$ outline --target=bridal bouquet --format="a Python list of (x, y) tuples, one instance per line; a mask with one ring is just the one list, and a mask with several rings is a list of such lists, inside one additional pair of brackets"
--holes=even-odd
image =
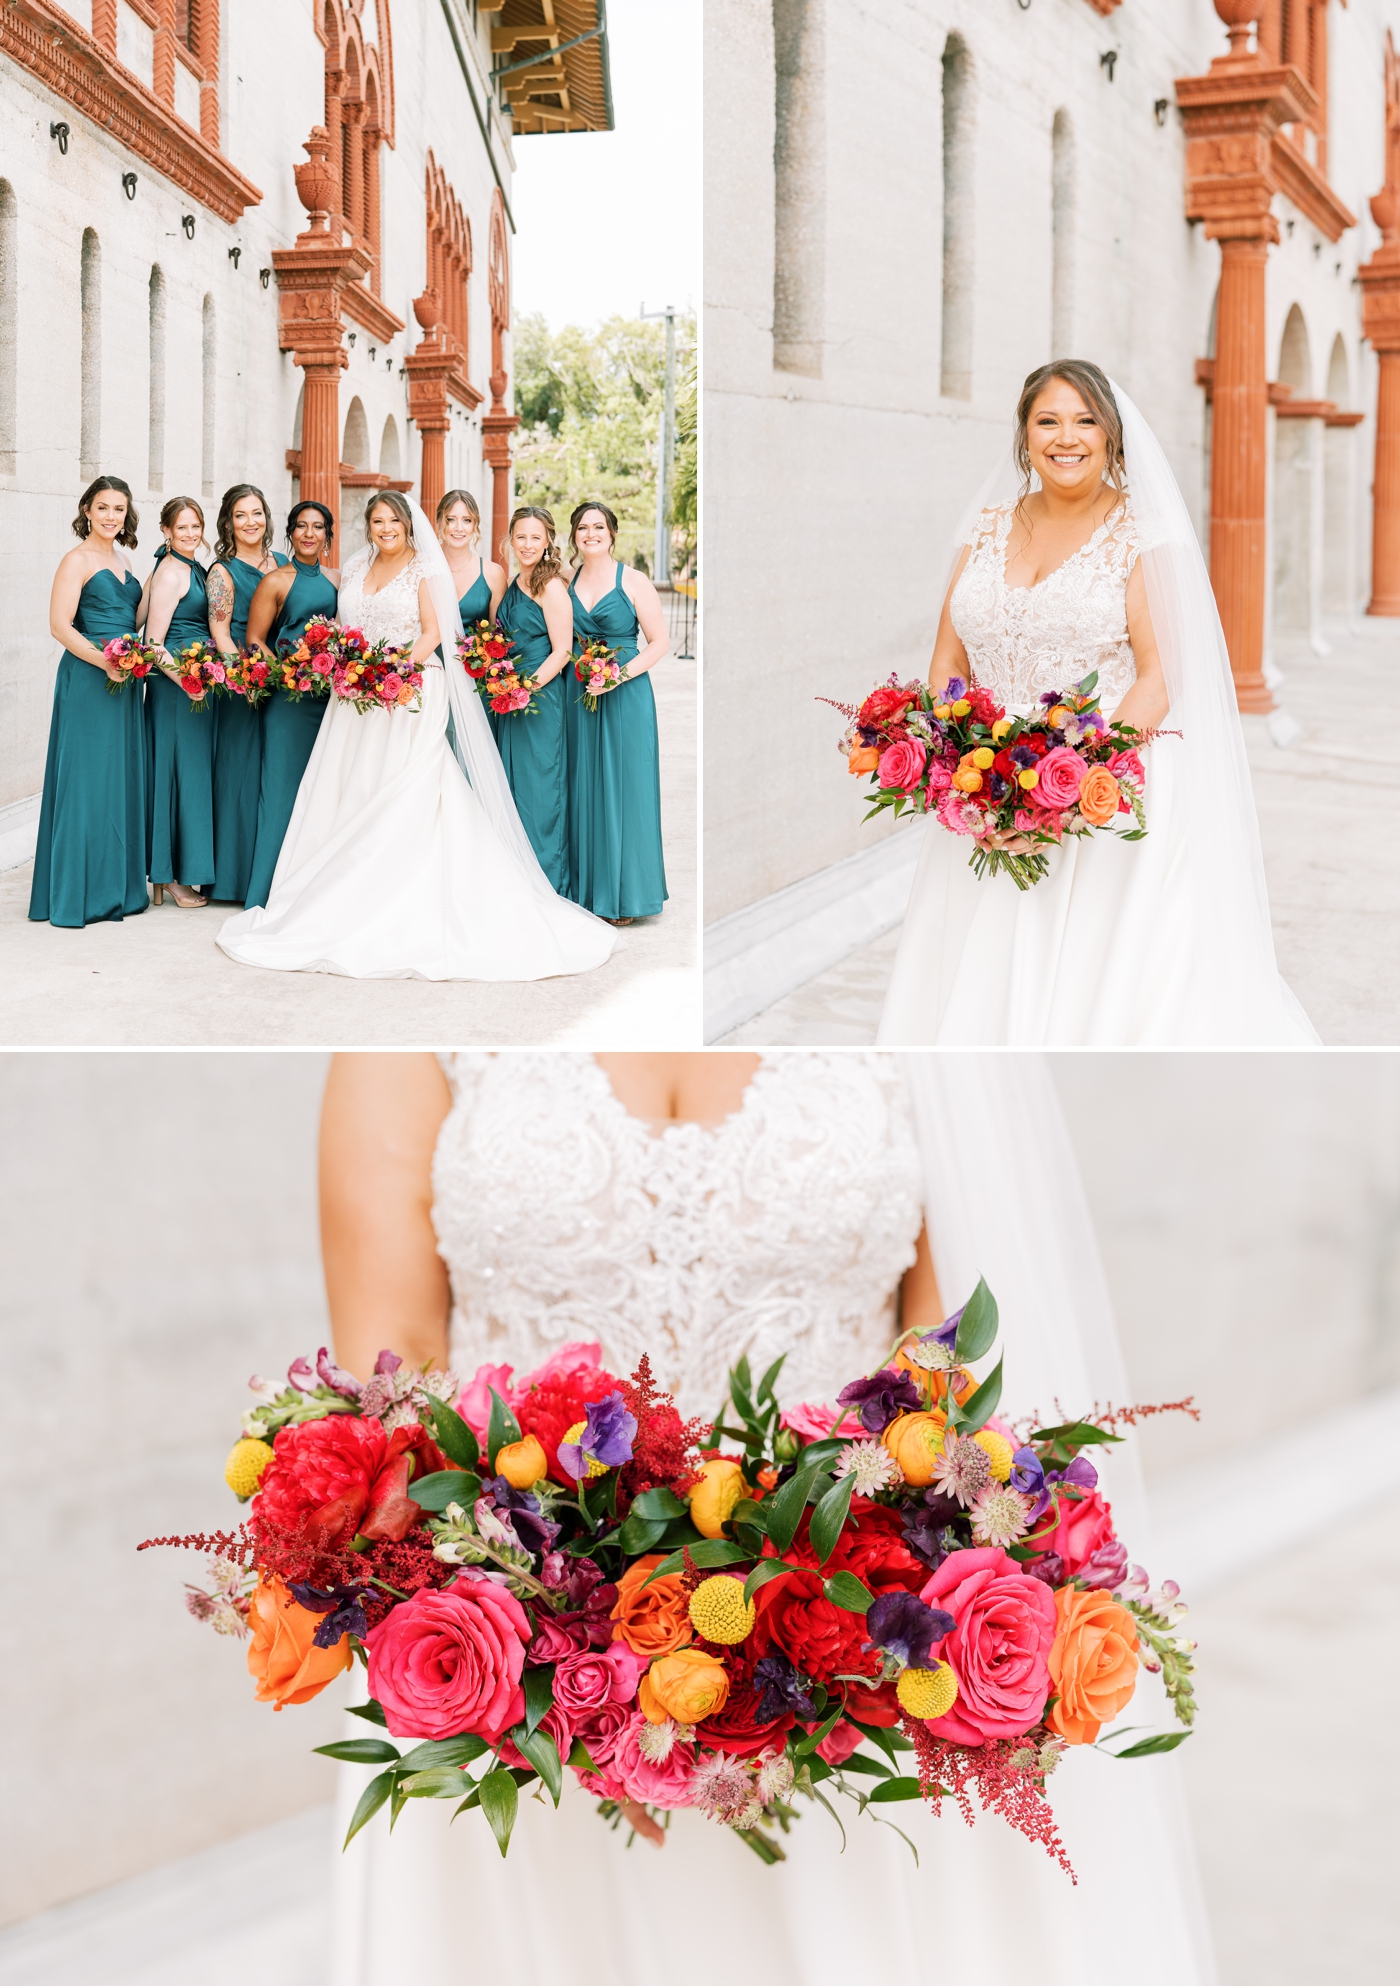
[(282, 691), (290, 701), (299, 701), (305, 695), (324, 696), (329, 693), (335, 643), (340, 631), (338, 623), (324, 616), (310, 620), (299, 636), (282, 636), (277, 643), (277, 659), (272, 670), (272, 687)]
[(209, 642), (197, 640), (172, 654), (179, 685), (189, 696), (193, 709), (200, 714), (212, 708), (212, 693), (224, 690), (227, 673), (225, 659), (218, 649)]
[(329, 659), (328, 682), (333, 697), (349, 703), (362, 715), (370, 710), (404, 708), (414, 713), (421, 707), (422, 671), (411, 661), (411, 650), (384, 640), (371, 644), (360, 629), (339, 627), (325, 651)]
[(160, 666), (160, 650), (153, 644), (143, 643), (136, 634), (115, 638), (102, 648), (104, 661), (121, 672), (120, 680), (107, 679), (109, 694), (120, 694), (130, 681), (143, 679)]
[(495, 714), (535, 714), (539, 709), (534, 678), (519, 673), (520, 654), (509, 637), (483, 618), (457, 644), (457, 656), (472, 679), (477, 693), (486, 699)]
[(588, 710), (596, 712), (600, 694), (628, 680), (628, 670), (617, 658), (617, 650), (597, 639), (590, 639), (579, 646), (573, 665), (576, 679), (585, 688), (581, 700)]
[(224, 689), (227, 694), (241, 696), (253, 709), (267, 700), (274, 686), (277, 666), (258, 650), (243, 649), (232, 655), (224, 654), (225, 676)]
[[(361, 1796), (346, 1841), (387, 1804), (392, 1824), (408, 1799), (443, 1799), (484, 1814), (504, 1854), (525, 1787), (559, 1800), (567, 1768), (615, 1826), (630, 1802), (659, 1815), (691, 1806), (772, 1863), (805, 1798), (837, 1816), (833, 1794), (882, 1819), (897, 1802), (952, 1800), (971, 1822), (971, 1792), (1070, 1869), (1044, 1789), (1066, 1747), (1097, 1744), (1128, 1760), (1171, 1749), (1188, 1735), (1194, 1712), (1191, 1645), (1177, 1636), (1178, 1592), (1131, 1565), (1089, 1456), (1154, 1408), (1114, 1409), (1047, 1427), (998, 1419), (1002, 1363), (979, 1383), (968, 1367), (991, 1351), (999, 1325), (992, 1295), (981, 1282), (964, 1308), (933, 1331), (905, 1333), (886, 1366), (847, 1385), (833, 1404), (778, 1405), (779, 1360), (755, 1382), (746, 1359), (732, 1371), (725, 1422), (683, 1421), (642, 1361), (628, 1380), (603, 1370), (598, 1345), (570, 1344), (518, 1381), (509, 1365), (483, 1366), (464, 1387), (449, 1374), (411, 1370), (386, 1351), (363, 1384), (321, 1354), (293, 1365), (283, 1389), (261, 1382), (225, 1469), (229, 1485), (251, 1510), (236, 1532), (146, 1541), (213, 1551), (213, 1578), (188, 1592), (193, 1614), (245, 1639), (258, 1698), (280, 1707), (309, 1700), (357, 1659), (366, 1669), (369, 1701), (354, 1710), (378, 1732), (318, 1748), (330, 1757), (380, 1768)], [(1181, 1730), (1102, 1736), (1130, 1704), (1143, 1668), (1159, 1674)]]
[(985, 691), (953, 677), (939, 696), (922, 683), (902, 684), (894, 674), (857, 708), (836, 704), (851, 721), (840, 745), (852, 774), (868, 774), (876, 788), (867, 821), (888, 807), (897, 816), (907, 804), (933, 817), (942, 829), (973, 839), (970, 864), (979, 878), (1002, 871), (1024, 891), (1049, 873), (1045, 849), (1070, 836), (1107, 830), (1125, 813), (1134, 824), (1117, 838), (1135, 842), (1147, 834), (1143, 802), (1144, 772), (1139, 750), (1154, 735), (1105, 719), (1098, 706), (1095, 671), (1069, 690), (1042, 695), (1037, 715), (1011, 718)]

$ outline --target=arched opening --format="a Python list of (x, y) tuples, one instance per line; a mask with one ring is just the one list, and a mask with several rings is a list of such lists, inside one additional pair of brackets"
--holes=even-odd
[(17, 290), (17, 205), (12, 187), (7, 181), (0, 180), (0, 473), (15, 474), (17, 463)]
[(202, 425), (201, 470), (202, 494), (207, 498), (213, 498), (215, 485), (216, 419), (216, 312), (212, 295), (206, 294), (202, 306)]
[[(1210, 392), (1202, 392), (1202, 471), (1203, 475), (1200, 516), (1202, 521), (1201, 542), (1209, 563), (1210, 525), (1212, 502), (1213, 403)], [(1218, 283), (1212, 297), (1205, 351), (1206, 358), (1213, 361), (1216, 354), (1219, 301)]]
[(367, 469), (371, 468), (368, 426), (362, 401), (357, 395), (352, 401), (347, 413), (341, 450), (341, 461), (356, 469)]
[(300, 451), (303, 438), (304, 381), (299, 389), (294, 416), (292, 446), (293, 451)]
[(158, 265), (152, 267), (148, 289), (148, 489), (158, 493), (164, 487), (166, 387), (166, 286), (162, 270)]
[(100, 473), (101, 443), (101, 258), (99, 238), (94, 230), (88, 228), (82, 235), (80, 293), (81, 316), (80, 401), (80, 475), (86, 483)]
[(1051, 360), (1074, 357), (1075, 343), (1074, 307), (1076, 274), (1074, 252), (1075, 208), (1075, 169), (1073, 129), (1068, 111), (1062, 108), (1055, 113), (1052, 129), (1052, 315)]
[(974, 248), (974, 138), (971, 59), (961, 35), (949, 35), (942, 59), (943, 238), (942, 327), (940, 385), (943, 396), (969, 400), (972, 393)]
[(816, 378), (822, 375), (825, 309), (826, 157), (824, 0), (772, 0), (775, 59), (775, 195), (773, 361), (774, 369)]
[[(1317, 476), (1316, 419), (1292, 416), (1282, 402), (1275, 423), (1273, 536), (1274, 596), (1274, 625), (1282, 632), (1302, 632), (1313, 626), (1316, 571), (1314, 523), (1320, 524), (1320, 484)], [(1288, 313), (1280, 345), (1277, 377), (1280, 384), (1292, 389), (1291, 399), (1305, 402), (1311, 399), (1312, 366), (1307, 328), (1301, 309), (1295, 303)], [(1314, 519), (1315, 495), (1319, 515)]]
[[(1323, 432), (1323, 482), (1324, 532), (1322, 589), (1324, 613), (1345, 619), (1352, 613), (1356, 596), (1354, 546), (1355, 428), (1327, 425)], [(1336, 334), (1329, 359), (1326, 396), (1338, 409), (1349, 410), (1351, 402), (1350, 368), (1343, 336)]]
[(393, 481), (401, 480), (401, 463), (399, 434), (395, 420), (391, 414), (385, 421), (380, 444), (379, 472)]

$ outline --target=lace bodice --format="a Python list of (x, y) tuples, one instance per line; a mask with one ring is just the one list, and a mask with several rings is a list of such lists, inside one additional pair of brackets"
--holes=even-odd
[(781, 1391), (788, 1402), (829, 1399), (853, 1376), (876, 1363), (893, 1340), (898, 1284), (913, 1258), (923, 1216), (919, 1161), (903, 1079), (893, 1058), (873, 1054), (799, 1053), (765, 1056), (737, 1111), (717, 1125), (673, 1124), (654, 1130), (624, 1110), (601, 1067), (590, 1054), (508, 1055), (461, 1053), (442, 1058), (454, 1097), (434, 1158), (434, 1221), (453, 1289), (452, 1368), (466, 1378), (485, 1360), (529, 1370), (570, 1339), (601, 1340), (609, 1369), (629, 1374), (643, 1353), (686, 1413), (717, 1410), (729, 1367), (746, 1351), (757, 1372), (786, 1352)]
[(1013, 714), (1026, 715), (1035, 709), (1043, 693), (1064, 690), (1093, 670), (1099, 671), (1098, 693), (1105, 713), (1110, 715), (1137, 677), (1126, 621), (1126, 586), (1139, 550), (1136, 531), (1128, 506), (1120, 506), (1076, 553), (1034, 587), (1008, 587), (1004, 567), (1014, 507), (1005, 504), (983, 511), (972, 543), (972, 551), (951, 597), (951, 619), (968, 655), (974, 679)]
[[(419, 602), (419, 588), (427, 573), (426, 562), (417, 555), (380, 590), (367, 595), (363, 584), (377, 553), (368, 546), (349, 559), (340, 579), (338, 618), (343, 625), (360, 629), (372, 643), (383, 640), (411, 648), (423, 633)], [(441, 661), (434, 655), (422, 666), (441, 667)]]

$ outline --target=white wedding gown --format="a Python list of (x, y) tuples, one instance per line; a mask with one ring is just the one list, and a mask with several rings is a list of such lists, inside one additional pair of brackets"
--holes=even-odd
[[(1054, 1798), (1079, 1888), (1036, 1847), (990, 1816), (969, 1831), (958, 1818), (904, 1804), (893, 1817), (919, 1844), (920, 1866), (896, 1834), (847, 1808), (848, 1847), (821, 1809), (806, 1809), (785, 1842), (787, 1862), (769, 1869), (719, 1826), (680, 1810), (661, 1852), (609, 1830), (569, 1773), (559, 1812), (526, 1798), (504, 1862), (479, 1814), (455, 1822), (439, 1802), (409, 1802), (391, 1837), (382, 1811), (338, 1861), (332, 1986), (474, 1986), (482, 1980), (565, 1980), (572, 1986), (700, 1986), (735, 1976), (772, 1986), (848, 1986), (855, 1980), (1034, 1979), (1048, 1986), (1204, 1986), (1213, 1976), (1168, 1759), (1129, 1765), (1078, 1755), (1056, 1774)], [(503, 1056), (472, 1053), (442, 1058), (454, 1096), (434, 1158), (434, 1222), (452, 1281), (452, 1370), (465, 1377), (487, 1359), (527, 1371), (567, 1340), (600, 1338), (608, 1368), (627, 1373), (644, 1350), (685, 1413), (715, 1409), (729, 1365), (745, 1350), (760, 1367), (784, 1351), (783, 1398), (825, 1400), (890, 1346), (900, 1279), (913, 1261), (926, 1195), (906, 1081), (908, 1058), (859, 1053), (765, 1055), (737, 1111), (719, 1124), (650, 1126), (628, 1114), (590, 1054)], [(369, 1772), (343, 1768), (341, 1834)], [(1020, 1064), (1048, 1163), (1054, 1150), (1030, 1067)], [(958, 1213), (954, 1248), (974, 1236), (977, 1223)], [(1060, 1167), (1059, 1216), (1070, 1188)], [(956, 1178), (939, 1197), (958, 1204)]]
[[(447, 743), (448, 701), (443, 666), (435, 657), (425, 665), (421, 709), (359, 712), (346, 702), (330, 701), (299, 789), (266, 906), (247, 909), (224, 922), (217, 940), (229, 957), (250, 965), (370, 978), (518, 981), (589, 971), (605, 962), (617, 941), (611, 926), (530, 881), (497, 836)], [(363, 584), (374, 554), (367, 547), (348, 562), (340, 585), (338, 618), (369, 637), (412, 646), (422, 634), (418, 592), (426, 567), (417, 556), (379, 592), (366, 596)]]
[[(979, 881), (968, 864), (973, 843), (932, 823), (926, 829), (877, 1038), (885, 1046), (1177, 1046), (1199, 1042), (1201, 988), (1216, 968), (1198, 952), (1192, 891), (1203, 884), (1188, 859), (1180, 738), (1160, 736), (1145, 750), (1147, 838), (1132, 844), (1105, 833), (1068, 838), (1048, 855), (1050, 874), (1023, 893), (1003, 875)], [(1096, 669), (1102, 709), (1110, 717), (1137, 677), (1127, 624), (1126, 588), (1139, 548), (1131, 507), (1120, 507), (1073, 556), (1034, 587), (1009, 587), (1004, 570), (1013, 506), (986, 509), (949, 605), (953, 625), (965, 648), (974, 679), (1013, 715), (1035, 712), (1042, 693), (1063, 690)], [(1317, 1037), (1292, 994), (1282, 987), (1277, 1020), (1260, 1015), (1260, 1045), (1316, 1045)]]

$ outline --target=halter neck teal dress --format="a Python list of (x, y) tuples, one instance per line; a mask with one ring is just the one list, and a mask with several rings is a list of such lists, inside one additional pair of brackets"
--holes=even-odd
[[(105, 672), (67, 650), (60, 656), (54, 694), (29, 911), (29, 918), (71, 928), (137, 914), (146, 908), (146, 777), (142, 683), (130, 681), (113, 695)], [(82, 587), (73, 625), (98, 647), (135, 631), (142, 589), (136, 577), (104, 568), (91, 575)]]
[[(263, 708), (261, 765), (254, 850), (244, 902), (247, 907), (266, 906), (280, 850), (291, 819), (298, 790), (326, 710), (327, 697), (308, 696), (292, 702), (282, 690), (276, 690)], [(299, 636), (311, 619), (336, 616), (338, 598), (336, 586), (324, 575), (318, 562), (310, 566), (294, 558), (295, 575), (278, 619), (269, 634), (267, 646), (275, 652), (280, 640)]]
[[(212, 709), (198, 709), (184, 691), (161, 672), (147, 678), (145, 710), (148, 754), (147, 869), (152, 883), (179, 883), (198, 888), (211, 884), (214, 874), (212, 776), (214, 721)], [(172, 616), (163, 644), (172, 656), (197, 639), (213, 645), (208, 620), (206, 575), (201, 565), (164, 546), (155, 561), (170, 557), (189, 568), (189, 583)]]
[[(213, 801), (214, 853), (215, 865), (212, 894), (217, 900), (243, 903), (250, 883), (257, 822), (262, 744), (262, 706), (250, 706), (243, 697), (221, 695), (214, 708)], [(216, 561), (227, 574), (235, 596), (229, 635), (238, 648), (246, 646), (247, 622), (253, 596), (264, 575), (255, 565), (235, 556)], [(288, 563), (282, 553), (272, 553), (278, 568)]]
[(490, 617), (491, 605), (491, 587), (484, 574), (484, 561), (479, 558), (478, 576), (458, 603), (464, 631), (469, 630), (473, 623)]
[[(589, 711), (583, 701), (584, 690), (569, 669), (569, 897), (601, 917), (612, 919), (658, 915), (667, 899), (661, 832), (659, 751), (654, 692), (647, 672), (600, 696), (596, 711)], [(623, 566), (617, 564), (613, 587), (589, 610), (577, 600), (577, 573), (570, 587), (576, 642), (598, 639), (615, 649), (625, 665), (641, 646), (637, 615), (622, 586)]]
[[(566, 713), (566, 671), (541, 688), (539, 709), (532, 715), (487, 712), (520, 818), (550, 886), (560, 895), (567, 894), (569, 867), (567, 820)], [(542, 608), (512, 580), (498, 610), (497, 625), (509, 634), (520, 651), (525, 673), (542, 667), (553, 648)]]

